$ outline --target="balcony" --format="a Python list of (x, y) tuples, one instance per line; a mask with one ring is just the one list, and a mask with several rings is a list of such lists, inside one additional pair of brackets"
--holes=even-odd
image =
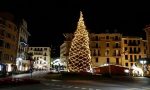
[(139, 44), (135, 43), (128, 43), (128, 46), (139, 46)]
[(0, 39), (3, 40), (4, 38), (4, 36), (0, 35)]
[(113, 54), (114, 57), (120, 57), (122, 55), (120, 54)]
[(121, 46), (113, 46), (113, 48), (121, 48)]
[(121, 41), (121, 38), (114, 38), (111, 40), (116, 41)]
[(127, 53), (132, 54), (139, 54), (141, 52), (137, 51), (130, 51)]

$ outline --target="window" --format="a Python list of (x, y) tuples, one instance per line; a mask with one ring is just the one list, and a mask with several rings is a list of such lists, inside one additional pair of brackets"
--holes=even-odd
[(133, 63), (131, 63), (131, 66), (133, 66)]
[(32, 48), (29, 49), (32, 50)]
[(96, 56), (96, 50), (94, 49), (93, 57), (94, 56)]
[(100, 56), (100, 50), (98, 50), (98, 56)]
[(44, 57), (44, 60), (46, 60), (46, 57)]
[(106, 36), (107, 41), (109, 38), (109, 36)]
[(141, 50), (142, 49), (138, 48), (138, 52), (141, 52)]
[(133, 43), (131, 42), (133, 41), (129, 40), (129, 44)]
[(105, 55), (106, 56), (110, 55), (109, 54), (109, 50), (106, 50)]
[(106, 47), (109, 47), (109, 43), (106, 43)]
[(128, 63), (125, 63), (125, 66), (128, 66)]
[(137, 56), (135, 54), (134, 56), (134, 61), (138, 60), (137, 59)]
[(138, 44), (140, 44), (140, 40), (138, 40)]
[(3, 40), (0, 40), (0, 47), (3, 46)]
[(146, 49), (144, 49), (144, 54), (146, 54)]
[(125, 47), (124, 50), (127, 51), (127, 47)]
[(119, 58), (116, 58), (116, 64), (119, 64)]
[(44, 56), (47, 56), (47, 53), (45, 51)]
[(124, 40), (124, 44), (127, 44), (127, 40)]
[(96, 48), (98, 48), (98, 43), (96, 43)]
[(141, 57), (141, 55), (139, 55), (139, 60)]
[(4, 58), (5, 60), (9, 60), (9, 55), (8, 54), (4, 54)]
[(98, 58), (96, 58), (96, 63), (98, 63)]
[(0, 51), (0, 62), (2, 58), (2, 51)]
[(119, 48), (119, 44), (117, 43), (116, 42), (116, 47)]
[(134, 53), (137, 53), (136, 50), (135, 46), (134, 49)]
[(44, 48), (44, 50), (47, 50), (47, 48)]
[(125, 60), (128, 60), (128, 55), (125, 55)]
[(131, 54), (130, 57), (130, 61), (133, 62), (133, 59)]
[(136, 40), (133, 40), (133, 44), (136, 44)]
[(107, 58), (107, 64), (111, 63), (110, 62), (109, 58)]
[(115, 40), (119, 40), (118, 36), (115, 36)]
[(11, 47), (9, 43), (5, 43), (5, 48), (6, 48), (10, 49)]
[(98, 41), (98, 36), (96, 36), (96, 41)]
[(145, 43), (144, 41), (143, 46), (146, 46), (146, 42)]
[(132, 53), (132, 48), (130, 46), (130, 53)]

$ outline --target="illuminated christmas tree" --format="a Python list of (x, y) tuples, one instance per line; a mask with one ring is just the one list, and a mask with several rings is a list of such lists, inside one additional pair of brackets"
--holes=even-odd
[(71, 43), (71, 45), (69, 53), (68, 68), (70, 72), (89, 72), (91, 68), (91, 58), (89, 44), (89, 38), (88, 33), (86, 29), (86, 26), (84, 25), (83, 16), (82, 12), (80, 12), (80, 19), (79, 19), (77, 28), (74, 34), (74, 37)]

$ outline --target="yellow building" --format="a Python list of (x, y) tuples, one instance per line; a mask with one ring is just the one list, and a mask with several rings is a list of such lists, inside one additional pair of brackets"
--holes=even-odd
[(90, 45), (91, 53), (92, 61), (92, 65), (93, 67), (97, 67), (109, 64), (122, 65), (121, 54), (121, 41), (122, 35), (118, 33), (103, 33), (99, 34), (90, 34)]
[[(92, 63), (92, 67), (97, 67), (102, 66), (108, 64), (122, 65), (121, 52), (121, 41), (122, 35), (118, 33), (106, 33), (96, 34), (92, 33), (88, 36), (90, 36), (90, 43), (91, 55)], [(60, 59), (61, 61), (66, 63), (67, 64), (69, 52), (71, 41), (73, 37), (73, 34), (70, 34), (66, 33), (65, 36), (66, 40), (64, 42), (60, 47)], [(66, 66), (67, 68), (67, 65)]]
[(146, 62), (142, 64), (145, 64), (147, 65), (147, 72), (146, 73), (149, 77), (150, 75), (150, 25), (146, 25), (146, 27), (144, 29), (146, 33), (147, 45), (147, 57), (146, 60), (145, 58)]
[(13, 68), (11, 67), (15, 66), (16, 58), (17, 51), (18, 35), (18, 31), (16, 26), (14, 22), (14, 18), (13, 15), (12, 15), (9, 13), (0, 13), (0, 60), (1, 66), (0, 64), (1, 68), (0, 66), (1, 69), (0, 70), (4, 70), (1, 65), (4, 64), (2, 65), (6, 65), (6, 71), (10, 72), (10, 70), (11, 72)]
[(147, 51), (147, 57), (150, 58), (150, 25), (147, 25), (144, 29), (146, 33), (147, 45), (147, 49), (148, 53)]
[(122, 47), (123, 53), (122, 54), (123, 62), (123, 66), (124, 66), (131, 68), (134, 64), (136, 66), (137, 65), (137, 61), (141, 58), (146, 58), (147, 49), (146, 48), (146, 40), (144, 40), (140, 37), (126, 36), (127, 37), (123, 37), (122, 40)]
[[(122, 36), (122, 34), (118, 33), (104, 33), (96, 34), (92, 33), (88, 36), (90, 36), (90, 47), (91, 51), (92, 67), (97, 67), (109, 64), (118, 65), (119, 65), (131, 68), (133, 65), (137, 65), (137, 60), (139, 60), (141, 58), (145, 58), (147, 54), (147, 45), (146, 47), (147, 41), (140, 37), (126, 36)], [(61, 59), (62, 63), (66, 63), (63, 65), (67, 67), (67, 64), (69, 52), (71, 41), (73, 37), (73, 34), (66, 33), (64, 35), (66, 39), (62, 45), (60, 47), (60, 61)]]

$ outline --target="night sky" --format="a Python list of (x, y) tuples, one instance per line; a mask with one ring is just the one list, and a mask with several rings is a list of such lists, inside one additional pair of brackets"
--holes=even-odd
[(59, 47), (63, 42), (64, 36), (63, 38), (63, 33), (72, 33), (75, 31), (77, 22), (79, 17), (79, 11), (81, 10), (83, 11), (85, 23), (89, 32), (92, 33), (101, 33), (107, 31), (105, 30), (109, 30), (109, 32), (113, 32), (115, 30), (120, 33), (124, 35), (129, 35), (140, 36), (144, 38), (145, 38), (145, 33), (143, 29), (146, 24), (150, 24), (150, 7), (149, 3), (145, 2), (122, 2), (124, 1), (119, 2), (109, 1), (97, 2), (102, 0), (0, 0), (0, 11), (7, 11), (13, 13), (16, 17), (17, 18), (24, 18), (27, 20), (28, 24), (28, 31), (29, 31), (31, 35), (29, 39), (29, 45), (32, 46), (53, 46), (54, 49), (56, 49), (55, 54), (57, 56), (59, 56)]

